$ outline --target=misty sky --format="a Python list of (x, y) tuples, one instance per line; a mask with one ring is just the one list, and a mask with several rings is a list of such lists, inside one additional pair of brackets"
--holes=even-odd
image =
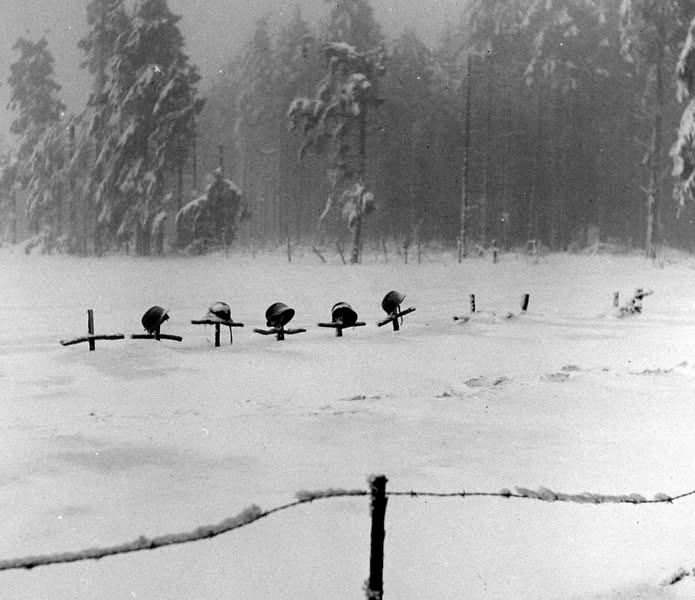
[[(0, 82), (0, 135), (8, 135), (12, 113), (5, 110), (9, 97), (7, 82), (10, 64), (16, 60), (17, 54), (11, 49), (20, 34), (37, 40), (44, 33), (56, 60), (56, 76), (62, 87), (61, 98), (74, 111), (79, 111), (84, 104), (88, 87), (88, 78), (79, 65), (83, 57), (76, 44), (86, 31), (85, 10), (88, 0), (0, 0)], [(256, 19), (269, 11), (276, 14), (280, 20), (291, 14), (296, 3), (302, 6), (307, 17), (314, 22), (326, 15), (330, 7), (322, 0), (303, 0), (284, 2), (280, 0), (169, 0), (169, 5), (176, 14), (182, 15), (181, 27), (186, 39), (188, 53), (206, 77), (210, 77), (221, 64), (247, 39)], [(387, 35), (395, 35), (407, 27), (415, 28), (426, 41), (431, 42), (447, 20), (460, 11), (465, 0), (372, 0), (376, 15)]]

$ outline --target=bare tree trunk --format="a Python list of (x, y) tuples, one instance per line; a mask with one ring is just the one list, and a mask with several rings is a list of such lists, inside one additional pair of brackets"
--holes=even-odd
[(198, 189), (198, 183), (197, 160), (197, 134), (194, 126), (193, 134), (191, 139), (192, 149), (192, 187), (197, 195)]
[(656, 258), (657, 252), (657, 247), (663, 243), (661, 227), (660, 210), (660, 188), (662, 167), (661, 162), (661, 157), (663, 142), (663, 119), (664, 97), (663, 67), (664, 55), (662, 36), (660, 34), (656, 60), (654, 67), (655, 73), (655, 104), (653, 118), (649, 162), (650, 171), (649, 176), (649, 187), (647, 191), (647, 215), (645, 249), (647, 258)]
[(460, 208), (460, 226), (458, 240), (458, 262), (460, 263), (466, 255), (467, 249), (467, 223), (468, 201), (469, 152), (470, 148), (471, 110), (471, 96), (472, 78), (471, 74), (472, 62), (472, 55), (469, 53), (467, 61), (467, 77), (464, 138), (464, 145), (462, 161), (461, 207)]
[(13, 183), (11, 194), (12, 212), (12, 244), (17, 244), (17, 204), (16, 189)]
[(490, 148), (492, 133), (492, 118), (493, 96), (491, 55), (487, 55), (485, 59), (486, 93), (487, 97), (486, 104), (486, 122), (485, 127), (486, 131), (485, 148), (483, 160), (483, 175), (482, 196), (480, 202), (480, 225), (479, 230), (480, 244), (483, 249), (487, 246), (488, 210), (488, 204), (490, 196)]
[[(103, 91), (106, 75), (106, 50), (104, 46), (106, 7), (103, 2), (101, 6), (100, 23), (99, 50), (99, 60), (97, 76), (97, 101), (102, 107), (106, 100), (103, 97)], [(98, 207), (95, 206), (93, 239), (94, 243), (94, 252), (97, 256), (101, 256), (102, 252), (102, 246), (101, 229), (98, 217)], [(96, 156), (97, 160), (103, 149), (103, 144), (105, 123), (100, 117), (95, 133)], [(96, 174), (96, 179), (100, 184), (103, 176), (102, 169), (97, 165)], [(99, 115), (103, 117), (103, 109)]]
[[(366, 186), (366, 136), (367, 114), (367, 106), (364, 102), (361, 107), (360, 120), (360, 162), (359, 166), (360, 172), (360, 179), (363, 186)], [(360, 260), (360, 254), (362, 243), (362, 196), (359, 200), (360, 204), (356, 211), (356, 216), (353, 233), (353, 246), (350, 260), (351, 264), (358, 264)]]
[(177, 210), (180, 211), (183, 205), (183, 170), (184, 168), (183, 161), (180, 161), (177, 170)]
[(538, 228), (538, 207), (540, 200), (542, 181), (542, 170), (543, 166), (542, 155), (542, 122), (543, 108), (542, 83), (538, 82), (537, 96), (536, 127), (536, 141), (534, 165), (535, 172), (533, 175), (528, 207), (527, 237), (527, 241), (535, 239), (539, 242), (538, 237), (539, 233)]

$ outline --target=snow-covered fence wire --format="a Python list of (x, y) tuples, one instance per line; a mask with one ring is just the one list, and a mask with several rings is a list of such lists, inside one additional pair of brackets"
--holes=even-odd
[[(386, 477), (382, 475), (368, 477), (370, 490), (333, 488), (322, 490), (296, 492), (294, 501), (265, 510), (253, 504), (238, 514), (215, 524), (201, 526), (191, 531), (150, 537), (142, 536), (133, 541), (105, 547), (0, 560), (0, 571), (27, 569), (48, 565), (100, 559), (110, 556), (160, 548), (171, 545), (188, 543), (208, 539), (242, 528), (271, 515), (319, 500), (371, 496), (371, 522), (370, 573), (365, 585), (365, 592), (368, 600), (383, 600), (383, 550), (385, 531), (385, 516), (388, 497), (425, 498), (488, 498), (517, 499), (585, 504), (670, 504), (695, 495), (695, 490), (673, 495), (658, 493), (651, 498), (635, 493), (616, 495), (586, 492), (575, 494), (561, 493), (544, 487), (534, 490), (517, 486), (514, 491), (505, 487), (497, 492), (464, 490), (449, 492), (419, 491), (386, 491)], [(668, 586), (692, 574), (681, 569), (663, 583)]]
[(0, 561), (0, 571), (18, 569), (32, 569), (39, 566), (88, 560), (96, 560), (110, 556), (160, 548), (167, 546), (193, 542), (212, 538), (249, 525), (272, 514), (321, 499), (355, 496), (366, 496), (370, 492), (363, 490), (328, 489), (314, 492), (297, 492), (295, 501), (266, 510), (254, 505), (248, 507), (238, 514), (215, 524), (201, 526), (191, 531), (163, 535), (150, 538), (142, 536), (133, 541), (106, 547), (92, 548), (74, 552), (65, 552), (3, 560)]

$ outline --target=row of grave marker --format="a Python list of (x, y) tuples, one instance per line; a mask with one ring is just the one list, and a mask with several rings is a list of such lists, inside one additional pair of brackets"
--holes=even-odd
[[(274, 335), (278, 341), (284, 340), (286, 335), (293, 335), (306, 332), (305, 328), (287, 328), (286, 326), (294, 316), (295, 310), (281, 302), (276, 302), (265, 311), (267, 329), (254, 328), (254, 332), (264, 335)], [(220, 347), (220, 331), (222, 326), (228, 327), (230, 332), (230, 344), (233, 343), (232, 327), (244, 327), (243, 323), (232, 321), (230, 306), (223, 302), (217, 302), (210, 306), (205, 316), (201, 319), (191, 320), (192, 325), (213, 325), (215, 329), (215, 347)], [(168, 318), (168, 311), (156, 305), (149, 308), (142, 317), (141, 322), (147, 334), (131, 334), (130, 339), (140, 339), (169, 340), (181, 342), (183, 338), (179, 336), (161, 333), (161, 326)], [(358, 320), (357, 314), (347, 302), (339, 302), (334, 305), (331, 312), (332, 322), (317, 323), (321, 327), (335, 328), (337, 338), (342, 336), (345, 328), (366, 326), (365, 322)], [(392, 322), (394, 330), (398, 330), (404, 316), (414, 311), (413, 307), (402, 311), (399, 307), (406, 295), (391, 290), (384, 298), (382, 306), (389, 316), (378, 324), (378, 327)], [(88, 335), (60, 341), (63, 346), (68, 346), (86, 342), (91, 352), (95, 350), (97, 340), (114, 340), (125, 339), (125, 334), (95, 334), (93, 309), (88, 309)]]
[[(286, 335), (293, 335), (306, 332), (304, 328), (286, 328), (296, 312), (284, 303), (278, 302), (271, 305), (265, 312), (267, 328), (253, 328), (254, 332), (265, 336), (274, 335), (278, 341), (284, 340)], [(141, 321), (147, 333), (130, 335), (130, 339), (167, 340), (180, 342), (184, 339), (180, 336), (161, 333), (161, 326), (169, 318), (168, 311), (159, 306), (152, 306), (144, 314)], [(228, 327), (230, 332), (230, 344), (233, 343), (232, 328), (237, 327), (244, 327), (244, 323), (232, 321), (230, 306), (223, 302), (215, 302), (203, 318), (190, 321), (196, 325), (211, 325), (215, 327), (215, 347), (220, 347), (221, 329), (222, 325)], [(339, 302), (334, 305), (331, 311), (331, 321), (318, 323), (319, 327), (335, 329), (336, 337), (342, 337), (344, 328), (361, 327), (367, 324), (363, 321), (359, 321), (356, 311), (346, 302)], [(382, 300), (382, 308), (388, 316), (376, 324), (381, 327), (390, 323), (395, 331), (399, 331), (405, 317), (415, 311), (415, 307), (400, 309), (405, 295), (392, 289)], [(88, 335), (60, 341), (63, 346), (68, 346), (86, 342), (91, 352), (95, 350), (97, 340), (116, 340), (125, 339), (125, 335), (120, 333), (112, 334), (94, 334), (94, 312), (88, 309)], [(522, 312), (526, 312), (529, 302), (529, 294), (524, 294), (521, 303)], [(470, 294), (470, 313), (476, 313), (475, 294)], [(466, 318), (454, 316), (454, 321)]]

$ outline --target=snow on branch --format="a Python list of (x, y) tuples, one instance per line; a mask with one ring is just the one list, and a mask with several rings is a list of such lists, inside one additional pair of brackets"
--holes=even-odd
[(677, 97), (680, 102), (694, 95), (695, 87), (695, 18), (690, 25), (686, 39), (678, 60), (676, 68), (677, 90)]
[(695, 18), (690, 25), (688, 33), (676, 67), (677, 93), (679, 102), (688, 101), (681, 118), (676, 141), (671, 148), (670, 153), (673, 163), (672, 175), (677, 179), (676, 194), (681, 209), (683, 207), (687, 199), (692, 199), (695, 193), (695, 35)]

